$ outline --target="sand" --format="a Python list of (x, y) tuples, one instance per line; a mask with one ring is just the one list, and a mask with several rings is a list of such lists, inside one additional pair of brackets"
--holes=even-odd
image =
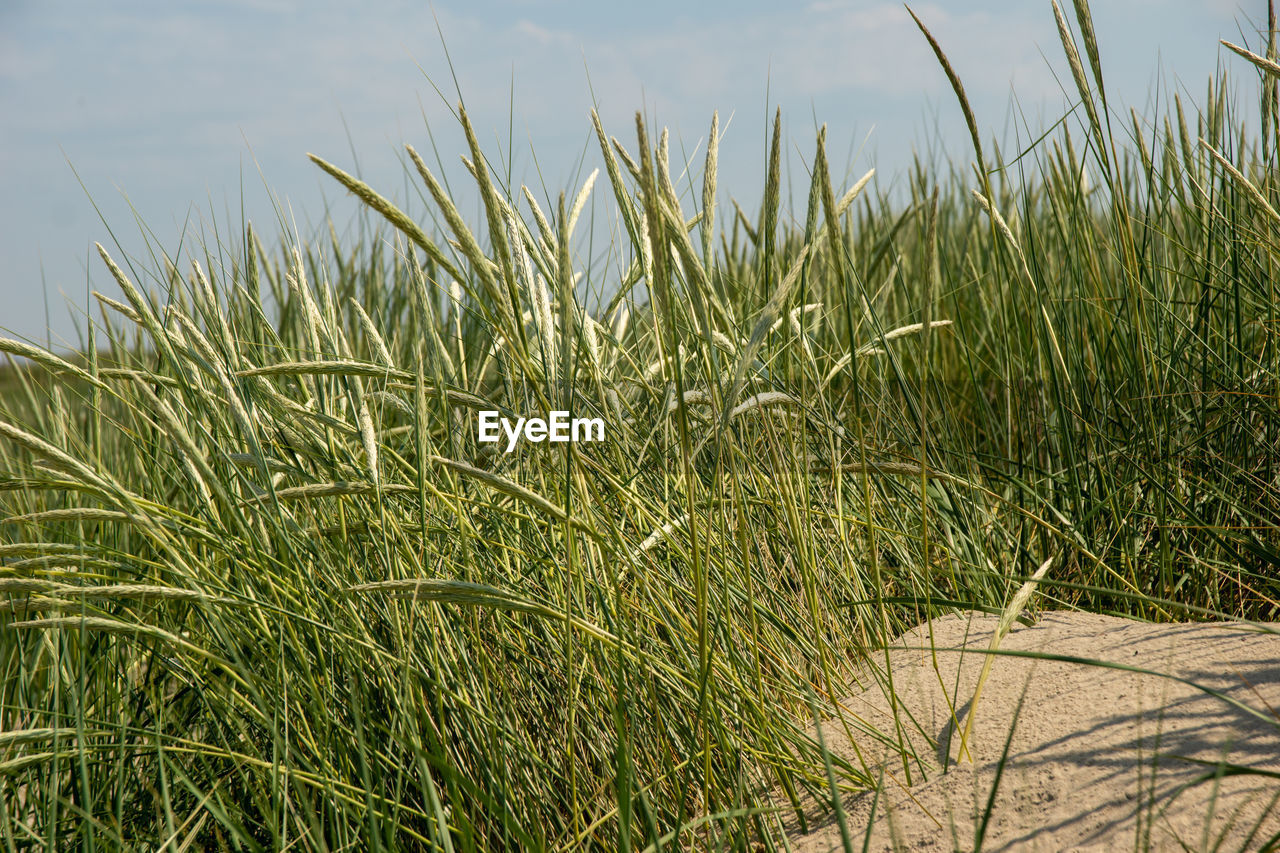
[[(1156, 625), (1079, 612), (1048, 612), (1032, 626), (1015, 625), (999, 647), (1102, 660), (1179, 677), (1213, 689), (1257, 712), (1260, 716), (1176, 679), (1068, 662), (997, 656), (977, 707), (972, 736), (972, 762), (953, 763), (960, 739), (945, 696), (952, 695), (962, 730), (980, 669), (997, 619), (979, 614), (943, 617), (931, 623), (935, 645), (958, 650), (930, 654), (909, 649), (929, 645), (928, 625), (902, 635), (890, 652), (901, 717), (909, 714), (919, 725), (910, 737), (926, 770), (913, 763), (908, 787), (900, 758), (886, 763), (884, 787), (873, 814), (871, 794), (852, 795), (843, 802), (856, 851), (861, 849), (870, 822), (870, 850), (972, 851), (1006, 742), (1009, 750), (981, 847), (987, 850), (1259, 850), (1280, 833), (1280, 776), (1237, 775), (1188, 785), (1214, 768), (1189, 761), (1225, 762), (1280, 773), (1280, 623), (1268, 626), (1276, 634), (1224, 623)], [(793, 821), (788, 834), (797, 852), (841, 850), (840, 834), (829, 806), (812, 808), (806, 833)], [(885, 691), (875, 684), (841, 702), (847, 712), (883, 729), (893, 727)], [(857, 764), (843, 727), (830, 720), (822, 728), (830, 753)], [(853, 734), (867, 760), (881, 761), (885, 752), (871, 737)]]

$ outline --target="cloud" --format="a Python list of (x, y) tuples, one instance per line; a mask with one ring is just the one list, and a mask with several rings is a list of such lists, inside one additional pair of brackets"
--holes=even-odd
[(570, 45), (574, 43), (573, 35), (563, 31), (558, 31), (540, 26), (527, 19), (522, 19), (515, 24), (515, 32), (527, 37), (540, 46), (563, 45)]
[[(794, 102), (833, 93), (903, 97), (942, 92), (946, 84), (927, 45), (903, 8), (895, 3), (852, 3), (839, 0), (819, 0), (803, 10), (726, 17), (713, 21), (681, 20), (680, 26), (662, 30), (621, 30), (604, 36), (546, 27), (524, 18), (513, 27), (525, 44), (509, 44), (518, 74), (548, 76), (564, 58), (565, 47), (580, 47), (593, 80), (624, 88), (608, 94), (636, 99), (643, 83), (645, 93), (659, 103), (712, 102), (754, 97), (766, 87)], [(1014, 76), (1027, 97), (1039, 97), (1057, 90), (1037, 48), (1037, 40), (1053, 35), (1052, 22), (1021, 13), (997, 15), (981, 11), (949, 12), (931, 4), (920, 9), (972, 92), (1005, 95)]]
[(31, 50), (11, 34), (0, 32), (0, 81), (10, 86), (39, 78), (51, 70), (53, 62), (52, 58), (46, 55), (41, 55)]

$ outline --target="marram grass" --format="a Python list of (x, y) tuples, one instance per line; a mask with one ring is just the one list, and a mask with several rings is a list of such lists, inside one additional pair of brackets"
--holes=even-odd
[[(928, 771), (898, 728), (877, 732), (832, 705), (886, 658), (870, 654), (902, 628), (959, 605), (1016, 616), (1026, 606), (1075, 606), (1148, 618), (1276, 618), (1280, 551), (1277, 111), (1264, 99), (1262, 131), (1251, 134), (1220, 80), (1199, 109), (1125, 121), (1105, 99), (1091, 27), (1085, 29), (1087, 68), (1056, 10), (1085, 111), (1025, 151), (1016, 171), (977, 147), (978, 173), (914, 170), (900, 199), (864, 179), (836, 187), (819, 134), (805, 210), (784, 215), (776, 124), (763, 204), (753, 219), (716, 182), (718, 122), (713, 118), (700, 192), (676, 192), (663, 133), (655, 146), (640, 119), (633, 147), (609, 136), (593, 114), (604, 171), (544, 213), (528, 188), (503, 185), (459, 110), (484, 221), (473, 225), (414, 149), (407, 151), (440, 217), (430, 229), (328, 159), (312, 158), (383, 222), (349, 245), (265, 245), (251, 228), (183, 275), (170, 263), (137, 282), (103, 249), (125, 302), (104, 297), (83, 357), (62, 357), (21, 342), (0, 341), (0, 350), (18, 357), (0, 399), (0, 829), (5, 848), (380, 849), (739, 849), (780, 846), (783, 820), (809, 798), (876, 786), (882, 770), (869, 762), (836, 765), (808, 732), (815, 713), (898, 751), (894, 770), (908, 783)], [(522, 445), (508, 455), (476, 441), (477, 410), (515, 418), (561, 409), (607, 422), (604, 443)], [(618, 225), (607, 263), (585, 263), (573, 232), (589, 205), (609, 208)], [(1275, 98), (1273, 59), (1238, 49), (1266, 77), (1265, 96)], [(931, 38), (981, 145), (959, 79)]]

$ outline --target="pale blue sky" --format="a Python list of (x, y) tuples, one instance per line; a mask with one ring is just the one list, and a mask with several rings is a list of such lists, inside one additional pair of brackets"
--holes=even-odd
[[(579, 158), (588, 141), (591, 80), (608, 131), (630, 144), (634, 110), (643, 108), (691, 149), (702, 142), (714, 108), (731, 123), (722, 142), (720, 187), (754, 209), (761, 184), (765, 126), (773, 105), (782, 105), (793, 168), (812, 155), (814, 120), (827, 123), (834, 160), (857, 154), (853, 170), (878, 166), (882, 184), (901, 171), (912, 148), (937, 143), (945, 155), (967, 163), (970, 151), (945, 80), (902, 5), (890, 1), (827, 0), (799, 3), (650, 1), (638, 5), (535, 0), (427, 3), (391, 0), (353, 4), (322, 0), (234, 0), (230, 2), (0, 0), (0, 330), (43, 341), (47, 293), (55, 348), (76, 344), (66, 300), (84, 310), (88, 287), (115, 293), (101, 262), (88, 254), (95, 239), (111, 246), (108, 224), (130, 254), (143, 247), (129, 203), (170, 251), (185, 220), (208, 229), (240, 221), (241, 201), (260, 232), (277, 230), (262, 177), (307, 233), (329, 213), (342, 227), (358, 205), (306, 160), (311, 150), (351, 170), (354, 149), (364, 178), (400, 200), (408, 195), (399, 154), (404, 141), (429, 150), (428, 124), (445, 161), (455, 164), (465, 145), (432, 83), (455, 99), (437, 20), (474, 122), (495, 158), (513, 121), (516, 181), (538, 185), (530, 144), (550, 193), (579, 179)], [(962, 77), (987, 136), (1005, 134), (1011, 91), (1035, 123), (1055, 121), (1067, 104), (1058, 80), (1069, 81), (1048, 2), (934, 0), (913, 6), (938, 37)], [(1251, 96), (1255, 76), (1218, 50), (1217, 38), (1253, 40), (1264, 2), (1094, 0), (1095, 14), (1111, 99), (1143, 110), (1157, 81), (1201, 99), (1207, 77), (1222, 62), (1233, 68), (1239, 93)], [(107, 220), (100, 221), (72, 166)], [(598, 163), (592, 142), (585, 170)]]

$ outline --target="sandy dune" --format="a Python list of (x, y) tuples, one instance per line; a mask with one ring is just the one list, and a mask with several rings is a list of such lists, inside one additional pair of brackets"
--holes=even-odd
[[(929, 655), (929, 626), (917, 627), (900, 638), (891, 654), (900, 714), (925, 769), (913, 762), (909, 789), (900, 759), (886, 764), (884, 791), (873, 811), (871, 794), (845, 800), (846, 820), (860, 851), (870, 822), (870, 850), (972, 850), (1006, 743), (1009, 751), (981, 848), (991, 850), (1259, 850), (1280, 834), (1280, 624), (1270, 634), (1240, 625), (1205, 624), (1153, 625), (1086, 613), (1049, 612), (1032, 627), (1015, 625), (999, 648), (1102, 660), (1175, 676), (1222, 693), (1217, 697), (1176, 679), (1068, 662), (997, 656), (973, 723), (973, 763), (953, 763), (960, 741), (946, 696), (952, 695), (962, 730), (984, 655), (997, 619), (986, 615), (950, 616), (932, 622), (933, 643), (952, 650)], [(806, 834), (793, 825), (790, 838), (799, 852), (843, 849), (831, 810), (815, 809)], [(883, 688), (874, 685), (843, 703), (850, 713), (884, 729), (894, 725)], [(1235, 775), (1189, 785), (1215, 768), (1189, 760), (1248, 766), (1278, 775)], [(831, 753), (857, 763), (844, 728), (832, 722), (822, 727)], [(884, 755), (871, 739), (854, 734), (866, 759)]]

